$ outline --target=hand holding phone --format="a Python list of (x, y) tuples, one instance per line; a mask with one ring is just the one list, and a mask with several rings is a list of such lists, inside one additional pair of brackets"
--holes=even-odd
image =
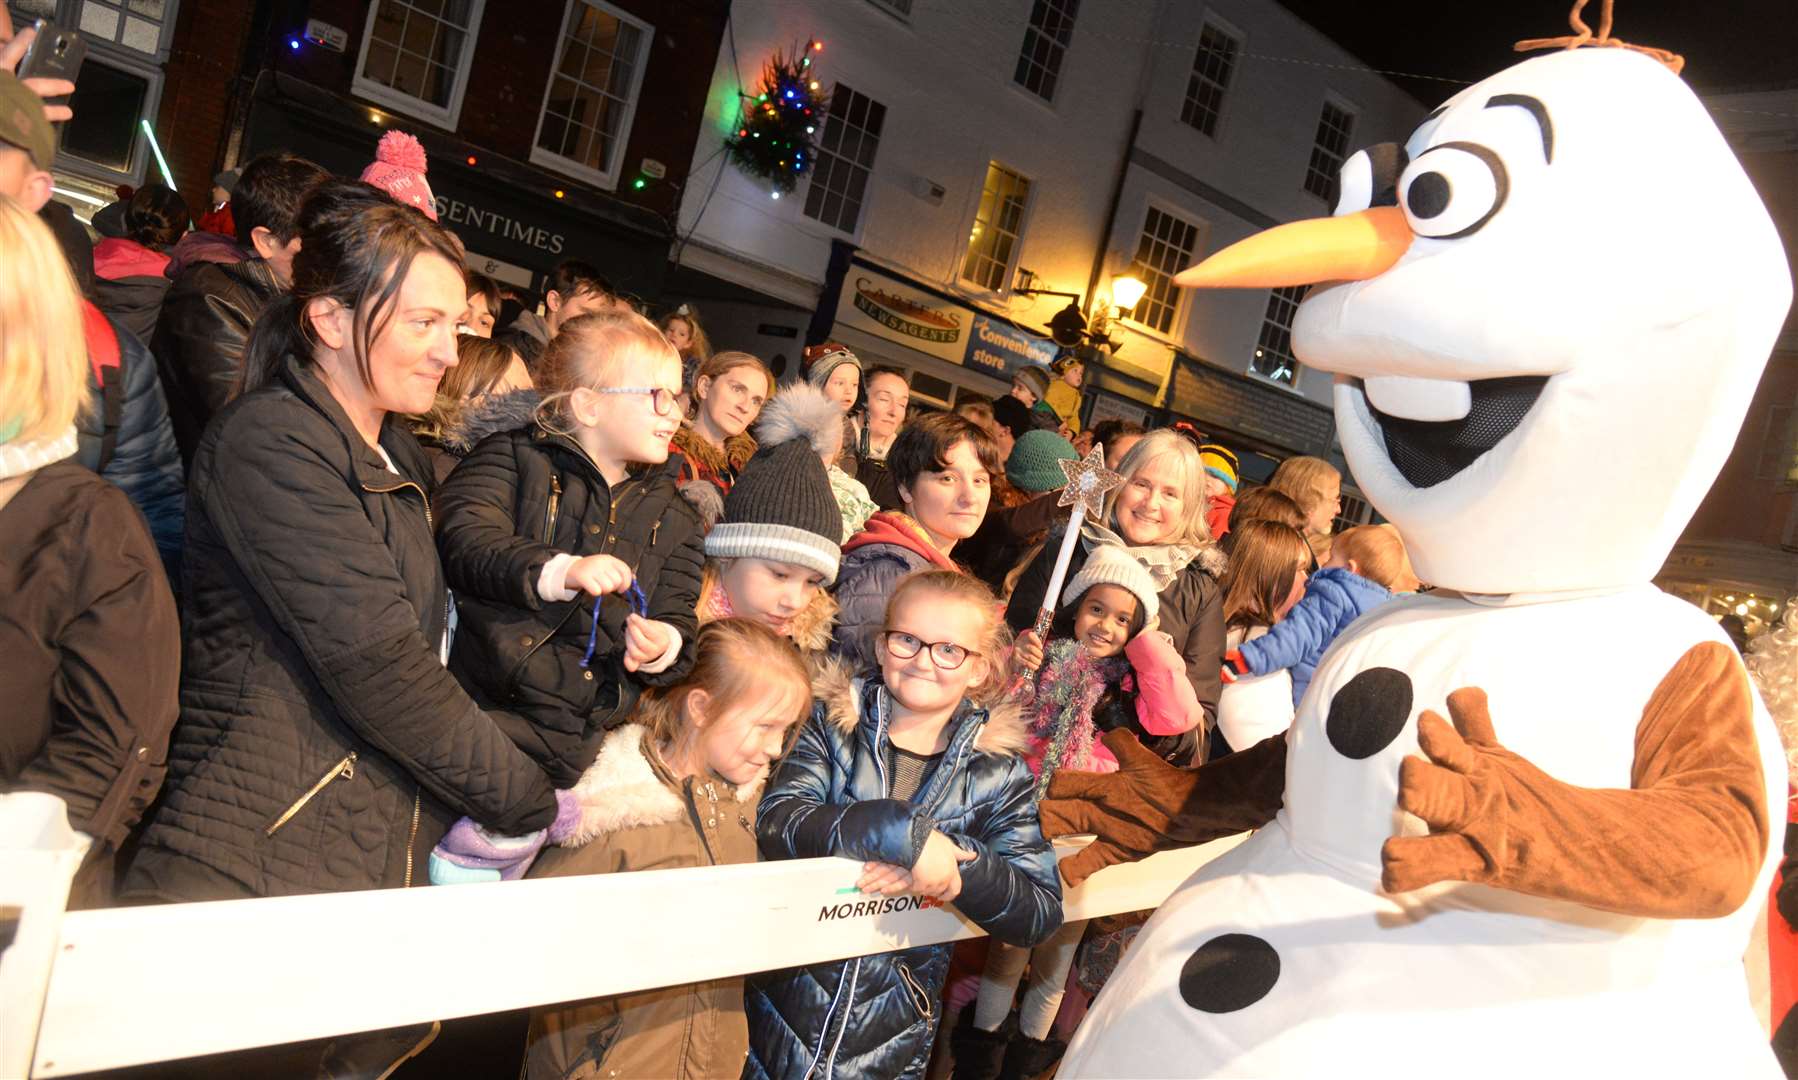
[(79, 34), (43, 20), (15, 35), (11, 33), (10, 18), (0, 4), (0, 69), (12, 72), (30, 89), (45, 101), (46, 119), (55, 124), (70, 119), (73, 114), (67, 103), (75, 88), (74, 80), (84, 60), (85, 44)]

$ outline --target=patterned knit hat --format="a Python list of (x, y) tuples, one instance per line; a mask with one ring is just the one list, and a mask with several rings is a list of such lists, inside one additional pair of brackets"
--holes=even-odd
[(1200, 458), (1206, 472), (1224, 482), (1233, 494), (1238, 488), (1238, 459), (1236, 454), (1223, 446), (1213, 443), (1207, 443), (1198, 447)]
[(1005, 465), (1006, 478), (1016, 487), (1027, 492), (1044, 492), (1061, 488), (1067, 483), (1066, 475), (1056, 462), (1063, 460), (1077, 460), (1080, 456), (1071, 443), (1056, 432), (1045, 430), (1032, 430), (1017, 439)]
[(1061, 598), (1062, 607), (1074, 603), (1093, 585), (1110, 584), (1121, 586), (1135, 595), (1141, 605), (1144, 625), (1152, 624), (1158, 615), (1159, 603), (1157, 587), (1148, 570), (1122, 547), (1114, 544), (1103, 544), (1094, 548), (1082, 568), (1070, 581)]
[(803, 357), (807, 368), (807, 381), (815, 387), (823, 388), (835, 370), (845, 364), (853, 365), (860, 373), (862, 365), (858, 357), (843, 345), (833, 342), (805, 348)]
[(741, 470), (724, 501), (724, 518), (705, 535), (704, 550), (709, 558), (755, 558), (798, 565), (822, 574), (827, 585), (835, 582), (841, 556), (842, 517), (819, 449), (842, 437), (842, 413), (820, 390), (808, 384), (785, 389), (765, 407), (755, 429), (761, 446)]
[(418, 209), (434, 222), (438, 219), (432, 193), (425, 179), (428, 166), (425, 150), (415, 136), (396, 130), (389, 130), (378, 143), (375, 161), (363, 170), (360, 179), (382, 189), (400, 203)]

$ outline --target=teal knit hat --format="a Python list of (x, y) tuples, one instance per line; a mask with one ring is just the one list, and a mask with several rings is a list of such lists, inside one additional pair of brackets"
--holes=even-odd
[(1044, 492), (1061, 488), (1066, 484), (1066, 476), (1057, 463), (1063, 460), (1077, 460), (1080, 456), (1071, 443), (1053, 430), (1038, 429), (1027, 432), (1016, 440), (1014, 447), (1005, 465), (1006, 476), (1015, 487), (1028, 492)]

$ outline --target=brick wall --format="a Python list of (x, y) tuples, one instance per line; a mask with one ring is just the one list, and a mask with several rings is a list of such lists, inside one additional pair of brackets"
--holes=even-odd
[(170, 49), (156, 128), (177, 187), (197, 215), (208, 203), (211, 180), (223, 155), (230, 127), (230, 98), (244, 61), (253, 5), (242, 0), (184, 0), (179, 9)]

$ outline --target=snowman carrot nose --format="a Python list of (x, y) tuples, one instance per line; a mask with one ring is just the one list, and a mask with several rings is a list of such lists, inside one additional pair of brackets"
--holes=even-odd
[(1347, 215), (1298, 221), (1278, 226), (1241, 240), (1175, 276), (1174, 283), (1186, 287), (1268, 288), (1293, 286), (1329, 281), (1362, 280), (1376, 276), (1393, 266), (1409, 247), (1414, 236), (1401, 209), (1383, 205)]

